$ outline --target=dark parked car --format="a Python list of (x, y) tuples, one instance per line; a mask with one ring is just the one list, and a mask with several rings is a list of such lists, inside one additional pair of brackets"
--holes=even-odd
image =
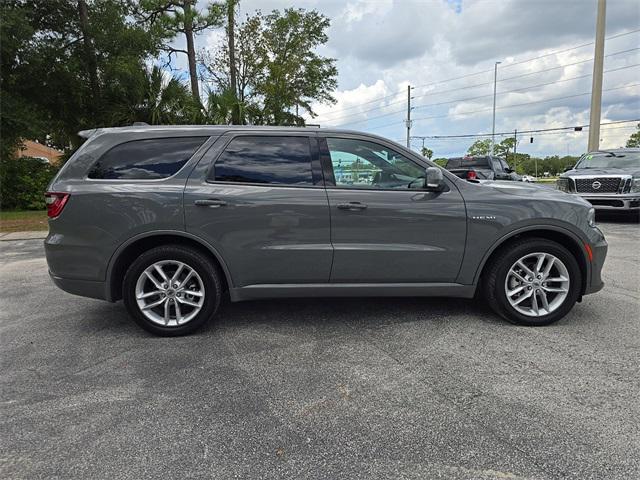
[(445, 168), (460, 178), (471, 180), (507, 180), (520, 181), (521, 177), (515, 173), (504, 159), (498, 157), (484, 156), (476, 157), (461, 157), (448, 159)]
[(51, 277), (60, 288), (75, 294), (113, 301), (122, 299), (135, 322), (160, 336), (190, 333), (214, 316), (225, 294), (233, 301), (279, 297), (394, 296), (448, 296), (468, 298), (483, 294), (497, 313), (512, 322), (527, 325), (544, 325), (562, 318), (582, 296), (602, 289), (601, 271), (607, 251), (606, 241), (594, 222), (594, 210), (580, 197), (518, 183), (490, 182), (479, 184), (463, 181), (408, 149), (380, 137), (348, 131), (295, 128), (215, 127), (144, 127), (137, 126), (81, 132), (88, 139), (64, 166), (46, 192), (50, 230), (44, 244)]
[(592, 204), (596, 210), (640, 213), (640, 148), (626, 148), (606, 151), (597, 151), (586, 154), (581, 157), (577, 164), (561, 175), (558, 181), (559, 190), (580, 196)]

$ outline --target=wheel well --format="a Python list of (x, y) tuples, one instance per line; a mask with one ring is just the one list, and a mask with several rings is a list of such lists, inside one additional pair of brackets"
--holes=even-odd
[(582, 285), (580, 297), (584, 294), (587, 284), (588, 265), (581, 245), (576, 242), (574, 238), (564, 233), (553, 230), (533, 230), (523, 232), (510, 237), (494, 249), (482, 268), (479, 284), (482, 282), (482, 277), (487, 270), (489, 265), (498, 258), (502, 251), (516, 241), (528, 238), (541, 238), (553, 241), (561, 245), (569, 250), (576, 260), (580, 268)]
[(122, 285), (126, 271), (133, 261), (144, 252), (156, 247), (169, 244), (174, 245), (186, 246), (194, 249), (209, 258), (219, 271), (224, 291), (228, 291), (228, 281), (223, 268), (216, 256), (205, 246), (197, 241), (190, 238), (178, 235), (163, 234), (143, 238), (134, 242), (126, 247), (118, 256), (115, 260), (109, 281), (111, 300), (116, 301), (122, 299)]

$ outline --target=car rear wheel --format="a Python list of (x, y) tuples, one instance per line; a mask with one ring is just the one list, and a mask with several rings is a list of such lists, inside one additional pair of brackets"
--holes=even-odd
[(500, 252), (488, 269), (485, 279), (485, 292), (490, 305), (501, 316), (512, 323), (530, 326), (548, 325), (564, 317), (573, 307), (579, 296), (582, 282), (580, 268), (574, 256), (560, 244), (546, 239), (530, 238), (516, 242)]
[(161, 246), (149, 250), (136, 259), (126, 272), (123, 284), (123, 299), (129, 313), (136, 323), (149, 332), (163, 336), (175, 336), (188, 334), (199, 328), (212, 318), (219, 306), (222, 292), (220, 276), (215, 266), (199, 252), (190, 248), (179, 246)]

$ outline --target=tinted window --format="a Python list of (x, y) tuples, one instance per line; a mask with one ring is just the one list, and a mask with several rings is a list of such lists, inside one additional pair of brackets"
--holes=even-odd
[(356, 188), (408, 189), (412, 183), (419, 179), (424, 178), (425, 170), (414, 162), (386, 147), (369, 141), (337, 138), (326, 138), (329, 150), (336, 186)]
[(485, 168), (489, 167), (489, 157), (465, 157), (461, 158), (453, 158), (448, 160), (447, 169), (454, 168), (484, 167)]
[(96, 179), (159, 179), (169, 177), (177, 172), (206, 140), (209, 137), (181, 137), (175, 138), (146, 139), (128, 142), (116, 146), (104, 154), (92, 168), (89, 174), (89, 178)]
[(307, 137), (255, 136), (244, 136), (233, 139), (215, 163), (214, 168), (209, 177), (210, 180), (229, 182), (298, 185), (313, 185), (309, 141)]

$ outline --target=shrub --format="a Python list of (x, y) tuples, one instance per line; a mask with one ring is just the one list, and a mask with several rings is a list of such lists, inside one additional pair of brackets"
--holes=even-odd
[(44, 192), (57, 171), (57, 168), (38, 159), (27, 157), (16, 158), (5, 158), (0, 159), (0, 209), (5, 210), (34, 210), (45, 209)]

